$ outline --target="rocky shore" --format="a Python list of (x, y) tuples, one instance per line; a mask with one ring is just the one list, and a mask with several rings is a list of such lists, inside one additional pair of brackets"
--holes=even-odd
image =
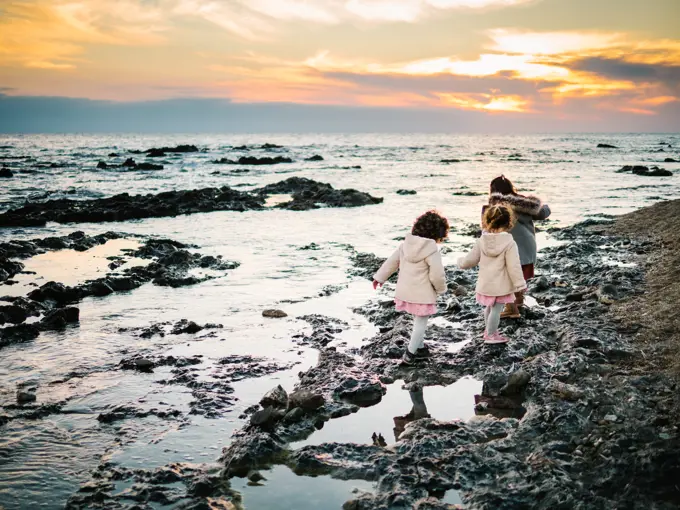
[(125, 193), (102, 199), (84, 200), (61, 199), (29, 203), (21, 207), (0, 213), (0, 227), (17, 227), (44, 226), (47, 222), (70, 223), (124, 221), (128, 220), (217, 211), (235, 211), (262, 210), (266, 208), (267, 197), (272, 194), (291, 194), (291, 200), (277, 205), (278, 208), (301, 211), (325, 207), (356, 207), (381, 203), (383, 199), (352, 189), (335, 189), (331, 185), (300, 177), (294, 177), (246, 193), (228, 187), (173, 191), (144, 195), (132, 195)]
[[(411, 331), (408, 318), (394, 312), (390, 301), (376, 301), (360, 309), (381, 331), (356, 351), (340, 352), (326, 340), (347, 327), (342, 321), (318, 315), (305, 317), (313, 330), (303, 341), (320, 349), (318, 364), (301, 374), (294, 388), (273, 387), (248, 414), (248, 424), (235, 434), (216, 467), (175, 464), (154, 470), (129, 471), (102, 463), (88, 484), (72, 497), (67, 508), (133, 508), (110, 490), (121, 479), (133, 484), (136, 505), (160, 501), (176, 504), (178, 508), (242, 508), (241, 496), (231, 488), (230, 478), (245, 475), (255, 484), (264, 480), (260, 470), (284, 464), (300, 475), (328, 475), (341, 480), (367, 480), (375, 483), (374, 492), (357, 495), (345, 503), (344, 509), (432, 509), (455, 508), (441, 499), (448, 490), (458, 491), (466, 508), (493, 509), (542, 508), (606, 509), (615, 508), (675, 509), (680, 498), (680, 437), (678, 429), (678, 380), (659, 363), (677, 351), (677, 315), (651, 314), (658, 285), (670, 282), (673, 295), (678, 291), (677, 252), (668, 248), (679, 244), (677, 223), (680, 201), (661, 204), (618, 219), (590, 221), (551, 233), (561, 244), (543, 250), (538, 274), (529, 291), (537, 303), (525, 309), (521, 319), (502, 324), (513, 340), (508, 346), (487, 346), (481, 342), (482, 318), (473, 293), (475, 273), (447, 267), (451, 293), (440, 303), (439, 322), (428, 330), (429, 358), (416, 367), (404, 367), (399, 360)], [(334, 442), (296, 447), (293, 442), (312, 436), (332, 420), (342, 420), (382, 401), (389, 385), (401, 380), (405, 391), (428, 393), (428, 388), (451, 384), (467, 375), (485, 382), (475, 401), (475, 417), (468, 421), (443, 422), (427, 417), (402, 416), (405, 426), (391, 445), (379, 433), (352, 443)], [(369, 278), (380, 259), (369, 254), (354, 256), (352, 273)], [(666, 332), (664, 349), (655, 347), (655, 336)], [(184, 490), (176, 492), (175, 482), (182, 482)]]
[[(38, 337), (41, 331), (58, 330), (79, 322), (79, 309), (73, 306), (86, 297), (103, 297), (114, 293), (133, 290), (148, 282), (161, 286), (177, 288), (202, 282), (213, 278), (239, 266), (237, 262), (224, 261), (221, 257), (205, 256), (188, 250), (193, 247), (169, 239), (147, 239), (139, 249), (128, 252), (125, 256), (115, 257), (109, 266), (112, 272), (103, 277), (72, 286), (66, 286), (59, 282), (50, 281), (30, 292), (25, 297), (15, 296), (0, 297), (0, 326), (8, 324), (0, 329), (0, 348), (15, 343), (28, 341)], [(83, 251), (111, 240), (125, 238), (123, 234), (112, 232), (90, 237), (79, 231), (63, 237), (53, 237), (28, 241), (13, 241), (0, 243), (0, 284), (14, 283), (10, 279), (23, 271), (24, 265), (20, 260), (50, 251), (68, 249)], [(115, 271), (132, 259), (147, 259), (149, 264), (130, 267)], [(191, 271), (198, 268), (214, 271), (214, 275), (195, 276)]]

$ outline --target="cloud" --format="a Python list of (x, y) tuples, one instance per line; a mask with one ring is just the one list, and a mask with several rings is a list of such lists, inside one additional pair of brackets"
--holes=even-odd
[(539, 0), (291, 0), (176, 0), (174, 13), (197, 16), (217, 25), (237, 36), (253, 41), (270, 40), (284, 29), (279, 22), (292, 22), (299, 21), (330, 25), (345, 23), (392, 23), (397, 22), (414, 23), (448, 10), (463, 9), (471, 10), (509, 7), (541, 1)]
[(608, 78), (638, 82), (662, 82), (670, 86), (677, 87), (680, 82), (680, 62), (676, 65), (635, 63), (637, 62), (629, 62), (622, 58), (588, 57), (570, 62), (569, 67), (576, 70), (593, 73)]
[(132, 0), (120, 0), (109, 2), (94, 0), (32, 0), (21, 2), (12, 2), (4, 6), (0, 23), (0, 66), (22, 66), (33, 68), (55, 70), (67, 70), (75, 68), (81, 61), (88, 45), (136, 46), (157, 44), (162, 41), (161, 33), (167, 29), (160, 6)]
[(613, 47), (622, 43), (625, 39), (623, 34), (581, 31), (534, 32), (517, 30), (500, 29), (486, 31), (491, 43), (485, 48), (498, 52), (504, 53), (532, 55), (557, 55), (578, 53), (584, 51), (601, 50)]

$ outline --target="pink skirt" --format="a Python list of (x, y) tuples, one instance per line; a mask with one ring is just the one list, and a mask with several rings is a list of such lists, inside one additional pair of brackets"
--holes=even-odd
[(476, 299), (479, 304), (485, 306), (492, 306), (497, 303), (504, 304), (515, 303), (515, 294), (509, 294), (501, 296), (489, 296), (478, 293), (476, 295)]
[(400, 300), (395, 298), (396, 311), (401, 311), (409, 313), (415, 316), (427, 316), (432, 315), (436, 313), (436, 304), (425, 304), (413, 303)]

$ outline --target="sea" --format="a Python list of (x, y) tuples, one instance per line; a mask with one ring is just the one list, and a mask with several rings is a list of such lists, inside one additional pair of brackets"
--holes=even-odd
[[(239, 212), (227, 211), (109, 223), (53, 224), (28, 228), (0, 228), (0, 242), (66, 235), (79, 230), (91, 235), (108, 231), (167, 238), (198, 246), (199, 252), (239, 262), (241, 266), (222, 277), (193, 286), (174, 289), (147, 284), (134, 291), (81, 301), (80, 327), (41, 334), (37, 340), (0, 349), (0, 414), (14, 404), (17, 387), (28, 383), (38, 387), (39, 403), (66, 402), (61, 411), (39, 419), (17, 419), (0, 426), (0, 509), (61, 508), (103, 462), (129, 469), (152, 469), (172, 463), (213, 466), (234, 432), (246, 423), (243, 412), (278, 383), (291, 391), (299, 372), (315, 364), (319, 352), (292, 341), (311, 327), (298, 317), (318, 313), (347, 322), (349, 327), (334, 339), (335, 347), (354, 353), (377, 329), (356, 310), (374, 300), (391, 299), (388, 289), (374, 291), (369, 280), (349, 275), (352, 253), (363, 252), (389, 256), (420, 214), (434, 208), (448, 217), (453, 229), (444, 249), (444, 263), (451, 264), (470, 247), (473, 238), (463, 235), (468, 224), (476, 224), (492, 178), (502, 174), (511, 179), (521, 193), (538, 196), (552, 208), (550, 220), (540, 225), (539, 247), (555, 244), (548, 231), (584, 220), (623, 214), (656, 202), (680, 197), (680, 134), (643, 134), (429, 135), (413, 134), (91, 135), (0, 135), (0, 167), (9, 167), (15, 177), (0, 179), (0, 212), (31, 202), (55, 199), (90, 200), (122, 193), (153, 194), (165, 191), (227, 186), (244, 191), (297, 176), (385, 198), (381, 204), (354, 208), (321, 208), (308, 211), (270, 210)], [(118, 361), (136, 351), (189, 356), (202, 354), (201, 377), (211, 378), (215, 360), (231, 355), (252, 355), (290, 367), (272, 374), (233, 383), (234, 406), (217, 419), (188, 413), (191, 393), (185, 386), (160, 384), (169, 374), (161, 369), (149, 374), (117, 369)], [(256, 486), (236, 478), (231, 486), (242, 492), (244, 508), (339, 508), (358, 491), (371, 491), (371, 482), (300, 477), (281, 465), (264, 474), (267, 481)], [(87, 252), (56, 251), (24, 261), (34, 284), (53, 280), (72, 285), (105, 275), (109, 257), (117, 254), (132, 241), (113, 241)], [(391, 435), (391, 416), (410, 411), (409, 393), (391, 384), (381, 412), (361, 409), (348, 427), (329, 427), (317, 440), (370, 441), (369, 432), (380, 426)], [(461, 380), (453, 391), (434, 392), (430, 413), (443, 419), (470, 419), (479, 382)], [(151, 402), (184, 412), (181, 424), (151, 416), (108, 427), (97, 420), (99, 413), (120, 405), (147, 405)], [(193, 338), (183, 336), (143, 339), (128, 331), (158, 323), (183, 320), (224, 325), (216, 334)], [(288, 156), (294, 163), (255, 166), (215, 164), (218, 159), (244, 156)], [(132, 151), (195, 144), (201, 151), (149, 159)], [(659, 166), (675, 172), (672, 177), (649, 177), (616, 172), (625, 165)], [(163, 165), (163, 170), (132, 170), (120, 167), (98, 168), (99, 161), (119, 165), (128, 157)], [(0, 285), (0, 295), (23, 295), (35, 287)], [(285, 310), (286, 319), (263, 318), (263, 309)], [(269, 203), (285, 202), (286, 196), (272, 196)], [(322, 161), (306, 161), (317, 154)]]

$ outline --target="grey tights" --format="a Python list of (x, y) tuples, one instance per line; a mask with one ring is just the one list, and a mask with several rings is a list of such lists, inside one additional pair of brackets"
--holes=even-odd
[(500, 316), (505, 304), (500, 303), (495, 303), (494, 305), (488, 306), (485, 309), (484, 313), (486, 325), (486, 331), (487, 335), (492, 335), (498, 331), (498, 327), (500, 322)]
[(412, 354), (415, 354), (417, 350), (423, 346), (424, 340), (424, 336), (427, 325), (428, 320), (429, 316), (413, 316), (413, 328), (411, 337), (408, 349)]

